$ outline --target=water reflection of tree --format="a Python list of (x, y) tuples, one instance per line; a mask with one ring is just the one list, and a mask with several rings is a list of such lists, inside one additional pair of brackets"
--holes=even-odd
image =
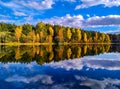
[[(35, 61), (39, 64), (41, 65), (45, 63), (48, 63), (52, 61), (56, 61), (65, 60), (65, 59), (67, 60), (71, 59), (78, 58), (89, 55), (97, 55), (101, 53), (109, 52), (110, 50), (110, 52), (113, 50), (109, 49), (113, 46), (109, 45), (80, 45), (64, 46), (58, 46), (46, 45), (44, 46), (14, 46), (16, 47), (8, 46), (0, 46), (0, 61), (4, 63), (11, 62), (12, 62), (29, 63)], [(115, 48), (119, 51), (120, 51), (120, 48)], [(115, 50), (114, 48), (113, 52)]]

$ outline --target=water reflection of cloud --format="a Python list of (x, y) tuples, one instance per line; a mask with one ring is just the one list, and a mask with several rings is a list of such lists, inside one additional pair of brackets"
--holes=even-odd
[(84, 58), (88, 59), (89, 58), (90, 60), (93, 59), (97, 60), (95, 59), (100, 60), (115, 60), (120, 61), (120, 53), (116, 53), (118, 52), (114, 53), (106, 53), (94, 56), (86, 56), (81, 59), (86, 59)]
[[(120, 54), (119, 53), (115, 54), (117, 53), (109, 53), (107, 54), (103, 54), (99, 56), (94, 56), (82, 58), (78, 60), (78, 59), (71, 60), (67, 60), (56, 62), (52, 62), (48, 64), (45, 64), (45, 66), (50, 66), (54, 68), (62, 68), (68, 70), (72, 69), (75, 70), (82, 70), (84, 66), (89, 67), (87, 68), (99, 69), (114, 70), (120, 70), (120, 61), (119, 56)], [(111, 55), (108, 60), (107, 56), (111, 54)], [(115, 55), (115, 58), (118, 58), (116, 59), (114, 59), (114, 58)], [(112, 55), (114, 55), (113, 58)]]
[(46, 85), (51, 84), (53, 83), (52, 78), (51, 76), (47, 75), (37, 75), (33, 77), (28, 78), (23, 76), (14, 75), (14, 76), (6, 78), (5, 81), (10, 82), (19, 82), (28, 83), (40, 81), (42, 84), (48, 84)]
[(117, 85), (118, 87), (120, 84), (120, 80), (116, 79), (106, 78), (102, 80), (93, 79), (86, 77), (81, 77), (77, 75), (75, 75), (76, 80), (79, 80), (80, 82), (81, 87), (82, 86), (86, 86), (91, 88), (92, 89), (118, 89)]

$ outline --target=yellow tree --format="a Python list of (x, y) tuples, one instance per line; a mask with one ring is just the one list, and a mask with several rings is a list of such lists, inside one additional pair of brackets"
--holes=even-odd
[(95, 42), (97, 42), (98, 38), (98, 32), (95, 32), (94, 41)]
[(71, 36), (73, 43), (75, 40), (76, 36), (76, 32), (74, 28), (73, 27), (71, 31), (72, 33), (72, 38)]
[(87, 35), (84, 31), (83, 39), (84, 37), (84, 42), (87, 42)]
[(77, 40), (80, 41), (82, 37), (81, 34), (81, 30), (79, 28), (76, 30)]
[(36, 39), (35, 32), (33, 29), (32, 33), (33, 39), (33, 43), (34, 43)]
[(20, 39), (22, 32), (22, 26), (18, 26), (17, 28), (16, 26), (15, 32), (15, 36), (18, 42), (20, 41)]
[(51, 35), (49, 35), (46, 37), (46, 41), (49, 43), (52, 43), (52, 39), (53, 39)]
[(70, 28), (68, 28), (67, 31), (67, 36), (68, 40), (70, 40), (72, 36), (72, 34)]
[(107, 33), (105, 36), (106, 43), (107, 41), (109, 43), (111, 41), (109, 35)]
[(105, 38), (105, 34), (103, 33), (102, 32), (101, 37), (102, 42), (104, 42)]
[(36, 34), (36, 40), (38, 43), (40, 39), (39, 34)]
[(52, 27), (49, 27), (49, 33), (52, 37), (54, 35), (54, 31)]
[(33, 42), (34, 43), (36, 38), (34, 30), (30, 32), (27, 34), (28, 43), (29, 42)]
[(62, 42), (64, 37), (63, 34), (63, 28), (60, 28), (60, 29), (57, 34), (57, 39), (59, 39), (59, 42)]
[(33, 30), (30, 32), (29, 32), (27, 36), (29, 40), (30, 40), (34, 43), (36, 39), (35, 31)]

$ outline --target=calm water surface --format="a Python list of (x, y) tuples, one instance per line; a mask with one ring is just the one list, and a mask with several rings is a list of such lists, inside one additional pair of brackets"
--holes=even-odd
[(57, 46), (52, 46), (48, 45), (50, 46), (0, 46), (0, 89), (120, 89), (120, 45), (87, 45)]

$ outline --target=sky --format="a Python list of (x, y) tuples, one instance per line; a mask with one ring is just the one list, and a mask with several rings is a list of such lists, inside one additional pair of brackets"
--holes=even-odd
[(54, 25), (55, 24), (65, 26), (73, 27), (78, 28), (78, 27), (86, 30), (90, 30), (108, 33), (120, 33), (120, 0), (0, 0), (0, 22), (11, 23), (13, 23), (18, 25), (27, 23), (35, 25), (39, 22), (49, 23)]

